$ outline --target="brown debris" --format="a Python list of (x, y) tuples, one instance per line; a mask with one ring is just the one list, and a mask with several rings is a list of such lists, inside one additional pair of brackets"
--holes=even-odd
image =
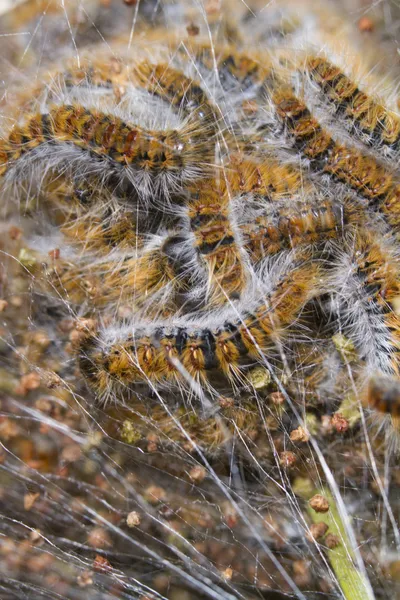
[(317, 541), (318, 540), (324, 537), (330, 527), (327, 524), (323, 522), (318, 522), (320, 523), (315, 523), (310, 526), (310, 531), (307, 533), (306, 538), (311, 542)]
[(196, 25), (194, 23), (190, 23), (186, 28), (186, 30), (189, 36), (194, 37), (198, 35), (200, 31), (200, 28)]
[(77, 582), (79, 586), (79, 587), (83, 588), (91, 586), (93, 583), (93, 572), (89, 570), (84, 570), (77, 578)]
[(340, 540), (338, 536), (334, 534), (330, 533), (325, 537), (325, 542), (326, 546), (330, 549), (334, 549), (340, 545)]
[(126, 522), (128, 526), (128, 527), (133, 528), (141, 524), (141, 519), (140, 514), (136, 511), (132, 511), (127, 515)]
[(349, 423), (347, 419), (343, 417), (343, 415), (339, 413), (335, 413), (332, 417), (332, 425), (337, 432), (340, 433), (345, 433), (349, 428)]
[(35, 502), (39, 497), (41, 493), (26, 493), (24, 497), (24, 508), (27, 512), (28, 511), (32, 508)]
[(290, 440), (293, 442), (308, 442), (310, 438), (310, 437), (309, 433), (302, 427), (300, 425), (297, 429), (293, 430), (290, 434)]
[(297, 461), (297, 456), (293, 452), (287, 451), (285, 451), (280, 453), (279, 458), (281, 466), (282, 466), (289, 469), (293, 467)]
[(320, 513), (325, 513), (329, 511), (329, 503), (327, 499), (323, 496), (319, 494), (316, 494), (310, 499), (309, 504), (310, 506), (315, 512)]
[(189, 476), (192, 481), (196, 483), (200, 483), (201, 482), (205, 479), (206, 475), (206, 470), (203, 466), (199, 465), (194, 466), (189, 472)]
[(31, 372), (21, 377), (20, 383), (15, 392), (20, 395), (26, 395), (30, 391), (40, 388), (40, 377), (39, 373), (35, 372)]

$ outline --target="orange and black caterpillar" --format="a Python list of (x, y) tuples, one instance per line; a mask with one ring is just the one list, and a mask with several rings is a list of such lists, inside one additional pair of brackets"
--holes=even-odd
[(215, 126), (218, 113), (217, 109), (209, 99), (206, 93), (198, 82), (184, 75), (180, 70), (176, 69), (165, 63), (161, 63), (153, 64), (148, 61), (143, 61), (136, 67), (134, 79), (137, 79), (141, 86), (154, 95), (158, 96), (167, 102), (173, 107), (181, 110), (192, 119), (201, 121), (205, 126), (208, 122), (207, 130), (209, 134), (213, 125)]
[(233, 224), (229, 198), (224, 180), (221, 175), (220, 179), (209, 180), (202, 182), (197, 186), (190, 186), (189, 191), (190, 197), (188, 201), (187, 213), (190, 229), (194, 238), (194, 250), (199, 255), (200, 261), (205, 263), (211, 294), (223, 301), (230, 296), (240, 296), (246, 282), (241, 250)]
[(353, 189), (362, 197), (366, 198), (372, 205), (376, 204), (391, 226), (398, 227), (400, 222), (400, 188), (390, 171), (378, 163), (374, 157), (364, 154), (355, 148), (346, 146), (334, 140), (328, 131), (323, 129), (319, 123), (313, 116), (304, 101), (295, 96), (290, 90), (276, 91), (273, 99), (277, 113), (286, 125), (289, 133), (295, 139), (295, 146), (310, 162), (310, 167), (312, 171), (322, 174), (329, 174), (337, 180), (346, 184)]
[[(0, 175), (4, 175), (14, 167), (27, 154), (40, 148), (49, 147), (53, 144), (69, 144), (108, 161), (113, 168), (119, 167), (118, 174), (122, 174), (142, 193), (150, 195), (155, 189), (146, 182), (146, 178), (170, 178), (170, 192), (176, 191), (179, 182), (203, 176), (209, 165), (213, 154), (210, 144), (206, 144), (197, 123), (185, 126), (181, 130), (151, 131), (125, 122), (120, 118), (112, 114), (86, 108), (80, 105), (62, 105), (50, 108), (48, 113), (28, 116), (24, 125), (14, 127), (8, 137), (0, 146)], [(101, 179), (107, 180), (106, 169), (101, 169)], [(164, 185), (156, 188), (159, 192), (167, 189)]]
[(256, 305), (253, 311), (244, 310), (242, 316), (228, 319), (221, 325), (212, 327), (210, 318), (207, 325), (191, 323), (149, 324), (140, 323), (138, 327), (127, 326), (117, 331), (99, 332), (86, 338), (79, 347), (79, 359), (80, 369), (101, 398), (111, 394), (115, 383), (127, 387), (146, 382), (151, 386), (164, 383), (190, 384), (191, 379), (205, 383), (213, 372), (225, 376), (229, 380), (242, 379), (241, 363), (245, 360), (263, 359), (264, 353), (288, 333), (288, 328), (294, 321), (306, 303), (315, 292), (319, 273), (319, 268), (316, 262), (311, 268), (307, 265), (301, 264), (283, 276), (265, 301)]
[(216, 45), (213, 47), (206, 43), (200, 44), (189, 44), (189, 58), (197, 63), (200, 69), (213, 72), (217, 67), (218, 79), (223, 88), (227, 90), (238, 87), (243, 91), (254, 86), (259, 86), (263, 84), (271, 73), (272, 67), (265, 54), (254, 53), (239, 51), (232, 46)]
[(310, 56), (306, 61), (305, 68), (311, 79), (317, 83), (321, 93), (332, 106), (336, 116), (343, 116), (351, 132), (355, 132), (371, 148), (384, 156), (389, 156), (387, 151), (398, 152), (400, 144), (400, 117), (393, 111), (388, 110), (385, 106), (363, 91), (359, 89), (358, 85), (344, 73), (341, 69), (322, 57)]
[(291, 206), (274, 206), (260, 216), (255, 217), (253, 221), (241, 226), (241, 232), (245, 247), (251, 256), (253, 260), (262, 260), (266, 256), (277, 253), (286, 248), (295, 248), (302, 245), (323, 243), (330, 239), (335, 239), (342, 235), (346, 226), (355, 221), (357, 213), (353, 213), (344, 206), (326, 200), (321, 202), (315, 201), (295, 203)]
[[(83, 68), (72, 68), (56, 75), (68, 89), (98, 87), (108, 90), (113, 90), (115, 94), (121, 95), (134, 87), (145, 90), (151, 94), (158, 97), (180, 114), (180, 111), (191, 120), (201, 121), (206, 133), (210, 133), (215, 126), (218, 113), (217, 107), (212, 103), (198, 81), (186, 76), (182, 71), (165, 62), (155, 63), (147, 59), (133, 64), (129, 62), (125, 65), (110, 55), (101, 62), (90, 62)], [(104, 69), (104, 60), (109, 60), (109, 69)]]
[(358, 233), (345, 253), (340, 250), (338, 261), (328, 282), (334, 291), (331, 295), (336, 296), (338, 319), (342, 320), (341, 327), (346, 336), (353, 341), (360, 358), (365, 362), (367, 375), (380, 374), (385, 377), (399, 378), (400, 372), (400, 321), (397, 311), (397, 303), (400, 296), (400, 264), (398, 258), (385, 238), (378, 238), (373, 232), (365, 230)]

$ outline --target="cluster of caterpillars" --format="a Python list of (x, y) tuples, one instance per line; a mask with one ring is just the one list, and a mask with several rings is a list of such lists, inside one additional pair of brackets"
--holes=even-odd
[[(228, 45), (192, 44), (174, 51), (170, 61), (158, 62), (149, 55), (136, 59), (123, 57), (112, 70), (107, 68), (112, 57), (104, 55), (84, 66), (57, 73), (42, 91), (41, 111), (23, 115), (0, 142), (0, 172), (6, 191), (12, 189), (21, 198), (27, 180), (43, 214), (54, 223), (73, 252), (70, 260), (59, 259), (46, 275), (71, 306), (87, 302), (86, 314), (106, 324), (89, 332), (76, 349), (76, 360), (91, 389), (102, 400), (128, 395), (139, 386), (216, 390), (250, 386), (245, 373), (256, 363), (287, 361), (296, 369), (296, 347), (319, 335), (322, 325), (351, 339), (358, 353), (358, 391), (368, 388), (367, 402), (380, 411), (398, 415), (400, 402), (399, 361), (400, 340), (398, 231), (400, 220), (400, 181), (397, 163), (400, 140), (400, 117), (358, 85), (325, 56), (313, 54), (299, 60), (278, 58), (271, 54), (247, 54)], [(131, 307), (130, 319), (115, 319), (116, 307), (122, 304)], [(154, 54), (171, 53), (167, 47)], [(316, 105), (323, 119), (315, 117)]]

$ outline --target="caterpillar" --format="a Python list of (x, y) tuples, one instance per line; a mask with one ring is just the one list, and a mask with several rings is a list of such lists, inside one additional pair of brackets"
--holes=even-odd
[(315, 118), (311, 114), (303, 101), (299, 99), (290, 92), (277, 92), (274, 97), (274, 101), (278, 114), (286, 123), (290, 132), (294, 137), (298, 148), (304, 156), (310, 159), (311, 168), (328, 174), (352, 188), (369, 201), (376, 202), (390, 224), (397, 227), (398, 223), (398, 199), (399, 189), (390, 172), (382, 166), (378, 164), (374, 158), (361, 153), (356, 149), (345, 146), (334, 141), (331, 135), (321, 127)]
[(353, 132), (368, 146), (384, 158), (396, 155), (400, 131), (400, 119), (396, 113), (388, 109), (359, 88), (357, 84), (338, 67), (330, 62), (325, 58), (317, 56), (311, 56), (306, 59), (305, 70), (313, 82), (317, 84), (323, 96), (333, 109), (333, 116), (342, 118), (346, 128)]
[(360, 211), (350, 203), (346, 204), (334, 203), (328, 200), (317, 200), (311, 200), (286, 202), (282, 205), (275, 203), (268, 207), (257, 209), (257, 203), (254, 212), (250, 211), (248, 215), (239, 226), (243, 240), (244, 246), (253, 260), (263, 260), (266, 256), (275, 254), (287, 248), (294, 248), (316, 244), (341, 237), (348, 228), (360, 218)]
[[(356, 343), (360, 356), (365, 360), (368, 372), (379, 372), (383, 375), (399, 377), (399, 321), (395, 307), (399, 292), (399, 265), (397, 255), (391, 253), (389, 244), (384, 240), (376, 241), (373, 232), (363, 231), (357, 235), (353, 243), (352, 252), (340, 257), (336, 269), (332, 275), (333, 279), (332, 283), (338, 291), (338, 308), (343, 317), (343, 332)], [(346, 296), (342, 295), (343, 285), (347, 291)]]
[(41, 154), (51, 148), (51, 155), (60, 161), (60, 167), (69, 161), (77, 161), (80, 155), (74, 149), (88, 152), (88, 157), (93, 156), (94, 160), (87, 162), (89, 173), (97, 172), (99, 177), (106, 181), (114, 176), (127, 180), (142, 197), (148, 197), (157, 190), (166, 192), (167, 197), (171, 195), (171, 191), (166, 191), (166, 183), (168, 179), (169, 190), (178, 191), (180, 181), (194, 179), (205, 175), (213, 153), (209, 145), (206, 145), (197, 125), (188, 125), (180, 131), (174, 130), (162, 132), (145, 130), (138, 126), (128, 124), (114, 115), (91, 110), (79, 105), (72, 106), (63, 105), (50, 108), (49, 113), (33, 115), (27, 119), (25, 126), (15, 126), (0, 149), (1, 168), (0, 173), (3, 176), (19, 164), (24, 156), (32, 154), (40, 159)]
[[(94, 335), (85, 340), (79, 350), (81, 370), (101, 398), (108, 392), (113, 379), (125, 386), (142, 382), (184, 381), (187, 377), (202, 381), (207, 379), (207, 373), (214, 369), (229, 378), (238, 377), (240, 372), (239, 361), (245, 357), (260, 358), (273, 340), (281, 335), (299, 312), (315, 290), (318, 268), (317, 264), (311, 269), (301, 264), (284, 278), (283, 274), (266, 302), (255, 306), (254, 310), (232, 320), (228, 320), (217, 329), (194, 324), (148, 325), (145, 330), (127, 326), (118, 333), (113, 343), (106, 337), (99, 340)], [(183, 375), (177, 365), (182, 365)]]
[[(397, 118), (385, 96), (382, 100), (323, 56), (357, 53), (364, 73), (374, 68), (374, 54), (390, 65), (388, 35), (382, 40), (379, 20), (361, 30), (353, 12), (344, 19), (323, 2), (281, 0), (267, 5), (263, 1), (139, 2), (76, 0), (42, 7), (32, 30), (30, 19), (1, 40), (17, 49), (4, 55), (0, 191), (2, 198), (0, 293), (0, 388), (2, 395), (0, 426), (0, 468), (6, 476), (2, 499), (0, 587), (4, 594), (73, 597), (122, 594), (127, 600), (202, 596), (216, 600), (263, 596), (395, 598), (399, 589), (391, 561), (400, 547), (397, 523), (396, 466), (400, 443), (398, 422), (399, 348), (398, 301), (399, 296)], [(49, 52), (46, 39), (59, 40), (60, 51)]]

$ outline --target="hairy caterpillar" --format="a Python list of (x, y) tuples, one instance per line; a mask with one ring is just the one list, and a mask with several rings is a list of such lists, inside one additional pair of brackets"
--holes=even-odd
[(360, 90), (356, 83), (342, 72), (341, 69), (322, 57), (309, 57), (306, 62), (305, 69), (311, 79), (317, 83), (327, 102), (331, 104), (333, 109), (333, 115), (339, 117), (343, 115), (345, 127), (359, 136), (361, 140), (384, 158), (396, 155), (397, 147), (400, 134), (400, 120), (396, 113), (391, 111), (364, 92)]
[[(181, 131), (173, 130), (162, 132), (145, 130), (138, 126), (129, 125), (119, 118), (110, 114), (91, 110), (79, 105), (63, 105), (50, 108), (48, 114), (32, 115), (24, 126), (14, 128), (1, 148), (1, 174), (12, 173), (21, 158), (30, 154), (40, 159), (42, 148), (44, 153), (50, 149), (51, 153), (60, 163), (59, 168), (64, 168), (68, 161), (78, 161), (81, 152), (87, 152), (88, 158), (93, 157), (86, 168), (106, 181), (116, 177), (129, 182), (140, 196), (147, 198), (154, 192), (162, 190), (169, 196), (170, 192), (166, 192), (166, 180), (170, 185), (169, 190), (178, 191), (180, 181), (193, 179), (200, 176), (205, 172), (213, 154), (209, 147), (204, 144), (204, 139), (196, 124), (187, 124)], [(65, 157), (62, 151), (65, 143)]]
[[(300, 265), (275, 284), (265, 304), (256, 305), (252, 311), (225, 323), (220, 328), (212, 330), (205, 326), (193, 324), (149, 325), (143, 330), (130, 327), (124, 328), (110, 346), (110, 341), (98, 342), (92, 337), (85, 341), (80, 349), (80, 367), (102, 396), (108, 389), (113, 379), (125, 385), (143, 381), (184, 380), (188, 377), (200, 381), (207, 380), (207, 372), (216, 369), (233, 379), (240, 375), (239, 360), (248, 356), (252, 358), (262, 357), (268, 345), (284, 333), (285, 328), (290, 324), (313, 292), (318, 272), (317, 265), (312, 270)], [(183, 373), (179, 370), (178, 364), (182, 365)]]
[[(3, 394), (0, 419), (0, 470), (6, 478), (1, 490), (0, 591), (12, 598), (106, 596), (145, 600), (207, 597), (214, 600), (268, 597), (380, 599), (396, 597), (398, 586), (393, 566), (399, 550), (397, 484), (399, 367), (397, 198), (396, 117), (374, 93), (369, 80), (357, 82), (333, 65), (350, 62), (356, 52), (364, 73), (374, 68), (377, 56), (389, 65), (389, 42), (376, 31), (357, 31), (357, 10), (343, 18), (324, 2), (293, 1), (156, 2), (74, 1), (43, 7), (35, 25), (44, 36), (42, 47), (34, 37), (23, 57), (5, 54), (2, 113), (2, 265), (0, 269), (0, 389)], [(61, 39), (56, 58), (46, 51), (47, 40)], [(27, 22), (21, 14), (21, 33), (36, 13), (32, 8)]]

